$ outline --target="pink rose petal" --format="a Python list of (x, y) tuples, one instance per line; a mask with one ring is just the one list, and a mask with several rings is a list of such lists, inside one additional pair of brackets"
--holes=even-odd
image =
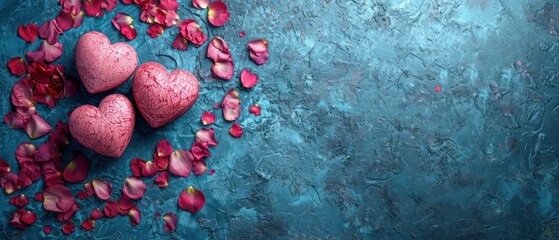
[(37, 114), (33, 114), (25, 126), (24, 125), (25, 130), (29, 137), (33, 139), (41, 137), (45, 135), (51, 131), (52, 127), (42, 118)]
[(192, 146), (190, 151), (194, 158), (194, 161), (202, 160), (203, 158), (211, 156), (211, 154), (209, 151), (208, 146), (202, 143), (198, 142), (194, 142)]
[(141, 218), (141, 214), (138, 208), (137, 207), (133, 207), (128, 213), (129, 218), (132, 226), (135, 226), (140, 222)]
[(66, 212), (71, 209), (75, 202), (74, 198), (72, 194), (68, 188), (63, 185), (57, 185), (51, 186), (45, 189), (43, 193), (43, 206), (47, 211), (56, 212)]
[(58, 24), (55, 19), (52, 19), (42, 24), (38, 29), (40, 37), (47, 40), (49, 44), (54, 44), (59, 41), (58, 40), (58, 36), (63, 33), (62, 29), (58, 26)]
[(108, 217), (109, 218), (113, 218), (117, 216), (119, 212), (119, 210), (117, 202), (112, 200), (109, 200), (105, 202), (104, 210), (104, 215)]
[(234, 63), (230, 61), (226, 61), (224, 62), (216, 62), (211, 65), (211, 68), (213, 76), (224, 80), (229, 80), (233, 78), (234, 70)]
[(78, 155), (64, 168), (63, 175), (64, 179), (68, 182), (75, 183), (84, 181), (87, 177), (89, 172), (89, 161), (82, 155)]
[(269, 56), (268, 49), (268, 41), (265, 39), (258, 39), (251, 41), (248, 45), (248, 46), (250, 53), (250, 59), (258, 65), (263, 65), (267, 60)]
[(215, 115), (212, 113), (208, 111), (207, 111), (205, 112), (204, 112), (201, 118), (201, 121), (203, 125), (207, 125), (212, 124), (215, 122)]
[(164, 224), (164, 228), (166, 232), (171, 232), (175, 230), (176, 228), (177, 219), (178, 219), (176, 215), (172, 213), (165, 213), (163, 217)]
[(97, 208), (93, 210), (91, 214), (91, 218), (94, 219), (99, 219), (103, 217), (104, 216), (102, 211), (98, 208)]
[(214, 26), (219, 27), (217, 26), (222, 26), (227, 22), (230, 17), (230, 13), (228, 12), (227, 5), (223, 2), (219, 1), (215, 1), (210, 4), (208, 12), (208, 21)]
[(10, 73), (16, 76), (19, 76), (27, 72), (27, 64), (23, 58), (21, 57), (13, 57), (15, 58), (11, 58), (8, 62), (8, 68), (10, 71)]
[(249, 111), (250, 113), (255, 115), (256, 116), (260, 116), (261, 112), (261, 108), (260, 108), (259, 104), (255, 104), (255, 105), (250, 106)]
[(240, 102), (240, 96), (239, 94), (236, 90), (232, 89), (227, 92), (227, 93), (224, 97), (221, 104), (222, 107), (222, 111), (224, 119), (228, 121), (234, 121), (238, 119), (240, 115), (241, 111)]
[(199, 130), (198, 130), (195, 135), (196, 141), (197, 142), (205, 144), (210, 147), (215, 146), (219, 145), (218, 144), (217, 140), (215, 138), (215, 132), (213, 128), (203, 128)]
[(202, 9), (206, 9), (210, 3), (210, 0), (192, 0), (192, 4), (195, 8)]
[(102, 200), (106, 200), (109, 199), (112, 192), (112, 186), (109, 182), (97, 178), (92, 181), (92, 183), (93, 189), (97, 197)]
[(191, 213), (195, 213), (201, 210), (205, 204), (206, 200), (204, 194), (200, 191), (191, 186), (190, 187), (182, 192), (179, 197), (178, 203), (180, 208)]
[(192, 161), (195, 159), (189, 151), (181, 150), (177, 150), (171, 154), (170, 159), (169, 168), (169, 172), (177, 176), (186, 177), (190, 176), (189, 175), (192, 170)]
[(238, 138), (242, 136), (243, 134), (243, 130), (241, 126), (237, 123), (234, 123), (230, 129), (229, 131), (230, 135), (236, 138)]
[(229, 48), (225, 40), (220, 37), (215, 37), (210, 43), (208, 46), (207, 53), (207, 57), (213, 61), (216, 62), (221, 62), (232, 61), (232, 56)]
[(139, 199), (143, 197), (146, 190), (146, 186), (144, 182), (141, 180), (135, 177), (129, 177), (125, 179), (122, 191), (127, 196), (131, 199)]
[(193, 162), (194, 166), (194, 171), (195, 175), (199, 175), (204, 173), (208, 170), (207, 165), (205, 160), (201, 159), (202, 160), (195, 161)]
[(168, 186), (169, 179), (169, 175), (167, 171), (163, 171), (156, 177), (155, 181), (158, 187), (159, 186), (161, 188)]
[(247, 88), (251, 88), (256, 85), (259, 79), (258, 80), (258, 76), (245, 69), (243, 69), (240, 76), (243, 87)]

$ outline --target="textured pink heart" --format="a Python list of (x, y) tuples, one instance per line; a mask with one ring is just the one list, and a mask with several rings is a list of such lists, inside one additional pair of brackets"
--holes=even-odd
[(76, 141), (95, 152), (108, 156), (116, 158), (121, 156), (129, 143), (132, 136), (135, 123), (135, 114), (133, 106), (130, 100), (125, 96), (118, 94), (113, 94), (104, 98), (101, 102), (98, 108), (91, 105), (83, 105), (75, 109), (71, 114), (69, 120), (69, 128), (72, 135)]
[(190, 72), (183, 70), (175, 70), (169, 74), (165, 67), (155, 62), (149, 62), (141, 65), (137, 70), (133, 79), (133, 92), (134, 98), (139, 110), (150, 125), (154, 128), (158, 128), (172, 122), (183, 114), (193, 105), (197, 98), (199, 93), (199, 84), (197, 78)]
[(103, 33), (93, 31), (87, 33), (80, 37), (76, 46), (75, 51), (76, 64), (78, 72), (85, 87), (89, 93), (99, 93), (116, 87), (128, 80), (132, 75), (138, 63), (138, 59), (136, 51), (128, 43), (119, 42), (112, 45), (109, 40)]

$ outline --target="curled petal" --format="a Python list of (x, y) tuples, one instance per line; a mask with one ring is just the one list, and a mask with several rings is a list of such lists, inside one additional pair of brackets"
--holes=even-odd
[(217, 62), (213, 63), (211, 67), (212, 73), (214, 77), (223, 79), (224, 80), (229, 80), (233, 78), (234, 70), (234, 63), (230, 61), (225, 61), (227, 62)]
[(141, 180), (135, 177), (129, 177), (125, 179), (122, 191), (127, 196), (131, 199), (139, 199), (143, 197), (146, 189), (146, 187), (145, 183)]
[(62, 213), (58, 213), (57, 219), (60, 221), (66, 221), (73, 217), (78, 210), (79, 210), (79, 207), (75, 202), (68, 211)]
[(22, 222), (28, 225), (31, 225), (36, 222), (37, 218), (36, 214), (34, 212), (30, 211), (26, 211), (22, 216), (21, 218)]
[(21, 194), (18, 196), (14, 197), (9, 200), (10, 204), (20, 207), (22, 207), (28, 204), (29, 202), (29, 200), (25, 194)]
[(205, 125), (213, 124), (215, 121), (215, 115), (211, 112), (207, 111), (203, 113), (201, 119), (202, 124)]
[(140, 222), (141, 218), (141, 214), (138, 208), (137, 207), (133, 207), (128, 213), (129, 218), (132, 226), (135, 226)]
[(95, 220), (91, 218), (87, 218), (81, 225), (81, 227), (87, 231), (88, 231), (92, 230), (95, 226)]
[(180, 194), (178, 202), (180, 208), (191, 213), (195, 213), (201, 210), (205, 204), (206, 200), (204, 194), (200, 191), (191, 186)]
[(201, 29), (200, 26), (195, 20), (191, 19), (187, 19), (181, 23), (180, 30), (181, 35), (187, 39), (189, 41), (196, 45), (196, 47), (200, 47), (202, 45), (206, 42), (208, 38), (205, 34)]
[(130, 165), (130, 166), (133, 176), (138, 177), (142, 176), (142, 170), (146, 164), (146, 161), (139, 158), (135, 158), (131, 160)]
[(75, 202), (74, 198), (72, 194), (68, 188), (63, 185), (59, 184), (60, 185), (49, 186), (43, 193), (43, 206), (47, 211), (56, 212), (66, 212), (71, 209)]
[(54, 61), (59, 58), (62, 54), (63, 50), (63, 48), (62, 44), (58, 41), (51, 45), (48, 41), (43, 41), (39, 50), (39, 51), (43, 52), (43, 56), (45, 61), (50, 62)]
[(58, 40), (58, 36), (63, 33), (62, 29), (58, 26), (58, 24), (55, 19), (52, 19), (42, 24), (38, 29), (40, 37), (47, 40), (47, 42), (51, 44), (55, 44)]
[(117, 5), (117, 0), (102, 0), (101, 4), (101, 8), (106, 9), (108, 11), (112, 11)]
[(104, 215), (108, 217), (109, 218), (113, 218), (117, 216), (119, 212), (119, 210), (117, 202), (113, 200), (109, 200), (105, 202), (104, 210)]
[(163, 25), (158, 24), (154, 24), (150, 26), (147, 31), (148, 35), (152, 38), (155, 38), (160, 35), (163, 34), (165, 29)]
[(10, 221), (10, 224), (14, 226), (15, 227), (22, 229), (25, 229), (28, 225), (22, 221), (22, 217), (26, 212), (27, 211), (23, 208), (19, 208), (21, 209), (16, 210), (14, 214), (14, 215)]
[(126, 25), (124, 26), (122, 26), (121, 30), (120, 28), (120, 33), (124, 36), (129, 40), (132, 40), (136, 38), (137, 36), (137, 32), (133, 25)]
[(59, 13), (55, 19), (58, 25), (61, 30), (65, 31), (71, 28), (73, 28), (72, 27), (74, 23), (74, 17), (71, 12), (71, 9), (62, 9)]
[(245, 69), (243, 69), (240, 76), (243, 87), (247, 88), (251, 88), (257, 84), (258, 80), (258, 76)]
[(176, 228), (177, 219), (178, 219), (176, 215), (172, 213), (165, 213), (163, 217), (165, 231), (170, 232), (174, 231)]
[(227, 92), (227, 93), (224, 97), (221, 104), (222, 107), (222, 111), (224, 119), (228, 121), (234, 121), (238, 119), (240, 115), (241, 111), (240, 102), (240, 96), (239, 94), (236, 90), (232, 89)]
[(243, 134), (243, 130), (241, 126), (237, 123), (234, 123), (230, 129), (229, 131), (230, 135), (236, 138), (238, 138), (242, 136)]
[(205, 173), (207, 170), (207, 165), (205, 160), (201, 159), (202, 160), (195, 161), (193, 162), (194, 166), (194, 171), (195, 175), (199, 175)]
[(132, 208), (136, 207), (136, 205), (130, 201), (130, 199), (125, 193), (124, 195), (123, 193), (117, 202), (119, 210), (119, 213), (122, 215), (126, 215)]
[(252, 105), (249, 109), (249, 111), (252, 115), (253, 114), (256, 116), (260, 116), (261, 112), (261, 108), (260, 108), (259, 104), (254, 104), (256, 105)]
[(179, 4), (178, 4), (177, 0), (160, 0), (159, 3), (158, 7), (166, 11), (174, 11), (178, 10), (178, 8)]
[(10, 165), (4, 160), (5, 159), (0, 158), (0, 178), (11, 171)]
[(192, 5), (196, 8), (200, 9), (204, 9), (207, 8), (210, 2), (210, 0), (192, 0)]
[(180, 34), (178, 34), (174, 41), (172, 45), (172, 47), (179, 50), (184, 51), (188, 49), (188, 43), (187, 39)]
[(100, 199), (102, 200), (106, 200), (109, 199), (112, 192), (112, 186), (109, 182), (97, 178), (92, 181), (92, 186), (96, 196)]
[(98, 208), (97, 208), (93, 210), (91, 214), (91, 218), (94, 219), (99, 219), (103, 217), (103, 212)]
[(26, 58), (29, 63), (38, 62), (42, 62), (44, 59), (44, 52), (42, 51), (30, 51), (25, 54)]
[(19, 179), (18, 175), (17, 175), (13, 173), (8, 173), (1, 177), (0, 180), (0, 187), (5, 190), (3, 191), (8, 195), (12, 194), (17, 188), (18, 183)]
[(122, 30), (120, 29), (124, 26), (128, 26), (132, 25), (133, 21), (134, 21), (132, 17), (130, 17), (127, 13), (121, 12), (120, 12), (112, 19), (112, 23), (114, 27), (118, 30)]
[(17, 107), (28, 108), (30, 108), (34, 106), (32, 89), (29, 85), (22, 81), (17, 81), (14, 85), (12, 89), (11, 100), (13, 105)]
[(156, 149), (156, 153), (158, 157), (161, 157), (170, 156), (173, 151), (173, 149), (171, 145), (167, 140), (163, 139), (158, 142)]
[(8, 125), (10, 128), (17, 129), (21, 129), (25, 126), (29, 119), (29, 117), (27, 117), (17, 112), (9, 112), (5, 115), (4, 120)]
[(103, 11), (101, 7), (102, 2), (101, 1), (103, 0), (86, 0), (83, 6), (85, 13), (89, 16), (98, 17), (103, 16)]
[(197, 142), (201, 143), (210, 147), (213, 146), (217, 146), (218, 144), (217, 140), (215, 138), (215, 132), (213, 128), (203, 128), (197, 131), (195, 136), (196, 138), (196, 142)]
[(41, 137), (48, 133), (52, 130), (52, 127), (42, 118), (37, 114), (33, 114), (30, 118), (26, 125), (24, 126), (25, 130), (29, 137), (33, 139)]
[(33, 41), (37, 38), (39, 30), (38, 29), (37, 25), (36, 25), (32, 23), (26, 26), (22, 25), (21, 24), (18, 28), (18, 34), (24, 41), (29, 42), (35, 42)]
[(215, 37), (210, 43), (208, 46), (207, 53), (207, 57), (215, 62), (219, 62), (232, 61), (232, 58), (231, 53), (227, 44), (224, 39), (223, 39), (219, 37)]
[(19, 76), (27, 72), (27, 65), (25, 61), (22, 57), (13, 57), (15, 58), (11, 58), (8, 62), (8, 67), (10, 71), (10, 73), (16, 76)]
[(202, 143), (198, 142), (194, 142), (194, 143), (191, 147), (191, 154), (193, 155), (194, 159), (194, 161), (202, 160), (203, 158), (211, 156), (211, 154), (209, 151), (208, 146)]
[(168, 172), (167, 171), (163, 171), (156, 177), (155, 181), (157, 185), (161, 188), (168, 186), (169, 176)]
[(168, 168), (170, 159), (170, 156), (160, 157), (155, 154), (154, 155), (154, 163), (156, 166), (158, 170), (164, 170)]
[(248, 45), (248, 46), (250, 53), (250, 59), (258, 65), (263, 65), (267, 60), (269, 56), (268, 49), (268, 41), (265, 39), (258, 39), (251, 41)]
[(208, 12), (208, 21), (214, 26), (219, 27), (217, 26), (222, 26), (227, 22), (230, 17), (230, 13), (228, 12), (227, 5), (223, 2), (219, 1), (215, 1), (210, 4)]
[(90, 165), (89, 167), (89, 161), (82, 155), (78, 155), (64, 168), (63, 175), (64, 179), (68, 182), (75, 183), (84, 181), (87, 177), (89, 172)]
[(73, 223), (70, 221), (66, 221), (63, 225), (62, 230), (64, 234), (68, 235), (74, 232), (75, 231), (75, 227)]
[(192, 161), (195, 159), (189, 151), (182, 150), (178, 150), (172, 153), (170, 157), (169, 170), (172, 174), (183, 177), (187, 177), (189, 176), (191, 171), (192, 171)]

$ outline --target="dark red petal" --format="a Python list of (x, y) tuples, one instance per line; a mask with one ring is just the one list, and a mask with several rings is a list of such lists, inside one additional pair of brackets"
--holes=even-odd
[(11, 171), (11, 167), (10, 166), (4, 159), (0, 158), (0, 178)]
[(79, 204), (78, 206), (75, 202), (69, 210), (63, 213), (58, 213), (58, 215), (57, 217), (58, 221), (66, 221), (73, 217), (75, 214), (79, 209)]
[(248, 46), (250, 53), (250, 59), (258, 65), (263, 65), (267, 60), (269, 56), (268, 49), (268, 41), (265, 39), (258, 39), (251, 41), (248, 45)]
[(33, 139), (41, 137), (45, 135), (51, 131), (52, 127), (42, 118), (37, 114), (33, 114), (25, 126), (24, 125), (25, 130), (29, 137)]
[(25, 61), (22, 57), (13, 57), (15, 58), (11, 58), (8, 62), (8, 67), (11, 73), (12, 74), (18, 76), (19, 76), (27, 72), (27, 65)]
[(127, 196), (127, 195), (123, 194), (119, 199), (117, 202), (119, 208), (119, 212), (121, 215), (125, 215), (133, 208), (137, 206), (129, 200), (131, 199)]
[(32, 43), (37, 37), (39, 31), (37, 25), (36, 25), (32, 23), (26, 26), (20, 25), (18, 28), (18, 34), (24, 41)]
[(63, 149), (65, 147), (69, 144), (69, 137), (68, 139), (69, 130), (68, 126), (61, 121), (57, 121), (56, 129), (49, 135), (49, 142), (53, 144), (59, 148), (59, 149)]
[(63, 175), (64, 179), (68, 182), (75, 183), (84, 181), (87, 177), (89, 172), (89, 161), (82, 155), (78, 155), (64, 168)]
[(159, 3), (158, 7), (166, 11), (175, 11), (177, 10), (179, 5), (177, 1), (178, 0), (160, 0)]
[(133, 21), (134, 21), (132, 17), (130, 17), (127, 13), (121, 12), (120, 12), (112, 19), (112, 23), (114, 27), (118, 30), (122, 30), (120, 29), (124, 26), (128, 26), (132, 25)]
[(81, 11), (75, 15), (74, 20), (72, 27), (75, 28), (79, 27), (83, 23), (83, 19), (85, 15), (85, 12), (83, 11)]
[(158, 173), (159, 169), (157, 167), (152, 161), (147, 161), (143, 168), (142, 169), (142, 176), (146, 177), (150, 177), (154, 176)]
[(63, 48), (62, 44), (58, 41), (51, 45), (48, 41), (43, 41), (39, 50), (39, 51), (43, 52), (43, 56), (45, 61), (50, 62), (54, 61), (59, 58), (62, 54), (63, 50)]
[(36, 222), (37, 218), (36, 214), (34, 212), (30, 211), (26, 211), (22, 216), (21, 218), (22, 222), (23, 222), (28, 225), (31, 225)]
[(170, 157), (169, 170), (172, 174), (183, 177), (187, 177), (189, 176), (191, 171), (192, 171), (192, 162), (194, 159), (192, 155), (189, 151), (182, 150), (178, 150), (174, 152), (173, 152)]
[(17, 112), (9, 112), (5, 115), (4, 120), (4, 121), (8, 124), (9, 128), (17, 129), (21, 129), (25, 126), (29, 119), (29, 117), (24, 116)]
[(92, 182), (88, 182), (84, 184), (84, 188), (87, 195), (87, 196), (91, 196), (95, 195), (95, 192), (93, 188)]
[(30, 108), (34, 106), (32, 88), (24, 82), (23, 81), (19, 81), (14, 84), (14, 85), (12, 89), (11, 98), (12, 104), (17, 107), (28, 108)]
[(144, 182), (136, 177), (129, 177), (125, 179), (122, 191), (125, 195), (131, 199), (139, 199), (143, 197), (146, 190), (146, 186)]
[(126, 25), (124, 26), (122, 26), (121, 30), (120, 28), (120, 33), (124, 36), (129, 40), (132, 40), (136, 38), (137, 36), (137, 32), (133, 25)]
[(157, 185), (161, 188), (168, 186), (169, 176), (168, 172), (167, 171), (163, 171), (156, 177), (155, 181)]
[(207, 8), (210, 2), (210, 0), (192, 0), (192, 5), (196, 8), (200, 9), (204, 9)]
[(209, 151), (208, 146), (202, 143), (198, 142), (194, 142), (192, 146), (191, 147), (191, 153), (193, 156), (195, 161), (202, 160), (203, 158), (211, 156), (211, 154)]
[(251, 88), (257, 84), (258, 80), (258, 76), (245, 69), (244, 68), (241, 72), (240, 78), (242, 83), (243, 87), (247, 88)]
[(196, 142), (202, 143), (210, 147), (213, 146), (217, 146), (218, 144), (217, 140), (215, 138), (215, 132), (213, 128), (202, 128), (196, 132), (195, 139), (196, 137)]
[(213, 76), (224, 80), (229, 80), (233, 78), (234, 70), (234, 63), (230, 61), (225, 61), (227, 62), (216, 62), (212, 64), (211, 68)]
[(17, 188), (18, 183), (19, 179), (18, 175), (11, 173), (7, 173), (7, 174), (0, 178), (0, 187), (2, 187), (4, 189), (5, 193), (9, 195), (13, 193)]
[(29, 200), (26, 195), (22, 194), (19, 194), (21, 195), (11, 198), (9, 202), (13, 205), (20, 207), (26, 206), (29, 202)]
[(72, 14), (70, 9), (62, 9), (56, 17), (55, 19), (58, 25), (61, 30), (65, 31), (71, 28), (73, 28), (72, 27), (74, 23), (74, 17)]
[(179, 197), (178, 203), (180, 208), (191, 213), (195, 213), (202, 209), (205, 204), (206, 200), (204, 194), (200, 191), (191, 186), (190, 187), (182, 192)]
[(44, 200), (43, 194), (41, 192), (37, 192), (34, 196), (34, 200), (38, 202), (43, 202)]
[(141, 218), (141, 214), (138, 208), (137, 207), (133, 207), (128, 213), (129, 218), (132, 226), (135, 226), (140, 222)]
[(200, 47), (202, 45), (206, 42), (208, 38), (205, 34), (201, 29), (200, 26), (195, 20), (191, 19), (187, 19), (181, 23), (180, 30), (181, 35), (187, 39), (189, 41), (196, 45), (196, 47)]
[(75, 202), (74, 198), (72, 194), (68, 188), (63, 185), (59, 185), (49, 186), (43, 193), (43, 206), (47, 211), (56, 212), (66, 212), (72, 208), (72, 206)]
[(51, 230), (52, 229), (48, 226), (44, 226), (43, 228), (43, 232), (48, 235), (49, 233), (50, 235)]
[(20, 164), (32, 163), (34, 162), (34, 158), (38, 150), (36, 146), (30, 143), (29, 143), (23, 142), (25, 143), (21, 143), (16, 149), (16, 153), (15, 151), (16, 158)]
[(93, 189), (97, 197), (102, 200), (106, 200), (109, 199), (112, 191), (112, 186), (109, 182), (97, 178), (92, 181), (92, 183)]
[(26, 58), (29, 63), (38, 62), (42, 62), (44, 59), (44, 52), (40, 51), (30, 51), (25, 54)]
[(230, 129), (229, 131), (230, 135), (236, 138), (238, 138), (242, 136), (243, 134), (243, 130), (239, 124), (238, 123), (234, 123)]
[(14, 226), (15, 227), (22, 229), (25, 229), (28, 225), (22, 221), (22, 217), (26, 212), (27, 211), (23, 208), (20, 208), (14, 212), (14, 214), (11, 220), (10, 219), (10, 224)]
[(207, 57), (215, 62), (221, 62), (232, 61), (232, 58), (231, 53), (225, 40), (219, 37), (215, 37), (210, 43), (208, 46), (207, 53)]
[(66, 221), (63, 225), (62, 230), (64, 234), (68, 235), (74, 232), (75, 231), (75, 227), (73, 223), (69, 221)]
[(132, 173), (133, 176), (138, 177), (142, 176), (142, 170), (145, 166), (146, 165), (146, 161), (139, 158), (135, 158), (131, 160), (130, 165), (130, 166)]
[(165, 213), (163, 217), (165, 231), (170, 232), (174, 231), (176, 228), (177, 219), (178, 219), (176, 215), (172, 213)]
[(253, 114), (256, 116), (260, 116), (261, 112), (261, 108), (260, 108), (259, 104), (254, 104), (256, 105), (252, 105), (249, 109), (249, 111), (252, 115)]
[(212, 169), (209, 173), (210, 176), (214, 174), (216, 171)]
[(63, 32), (58, 25), (55, 19), (52, 19), (42, 24), (38, 29), (40, 37), (47, 40), (50, 44), (54, 44), (59, 41), (58, 40), (58, 36), (63, 33)]
[(212, 25), (217, 26), (221, 26), (225, 24), (228, 20), (230, 16), (230, 13), (228, 12), (227, 5), (223, 2), (219, 1), (215, 1), (210, 4), (208, 12), (208, 20)]
[(106, 11), (111, 11), (117, 6), (117, 2), (119, 1), (115, 0), (102, 0), (101, 4), (101, 8), (108, 10)]
[(92, 230), (95, 226), (95, 220), (90, 218), (87, 218), (81, 225), (81, 227), (87, 231), (88, 231)]
[(163, 34), (165, 29), (163, 25), (158, 24), (154, 24), (150, 26), (147, 31), (148, 35), (152, 38), (155, 38), (160, 35)]
[(224, 119), (228, 121), (234, 121), (238, 119), (240, 115), (241, 111), (240, 102), (240, 97), (239, 93), (235, 90), (234, 89), (230, 89), (224, 97), (221, 104), (222, 108), (222, 111)]
[(174, 41), (172, 45), (173, 48), (184, 51), (188, 49), (188, 43), (187, 39), (180, 34), (178, 34)]
[(163, 139), (158, 142), (156, 149), (156, 153), (158, 157), (170, 156), (173, 151), (173, 149), (171, 145), (167, 140)]
[(207, 111), (205, 112), (204, 112), (201, 118), (201, 121), (203, 125), (207, 125), (212, 124), (215, 122), (215, 115), (212, 113), (208, 111)]
[(109, 218), (113, 218), (117, 216), (119, 212), (119, 210), (117, 202), (112, 200), (109, 200), (105, 202), (104, 211), (103, 209), (105, 216), (107, 216)]
[(160, 157), (159, 158), (155, 152), (154, 155), (154, 164), (156, 165), (157, 169), (161, 171), (161, 170), (165, 170), (167, 169), (169, 164), (170, 156)]
[(80, 199), (82, 200), (88, 197), (86, 192), (82, 191), (78, 192), (76, 196)]
[(103, 11), (101, 7), (101, 0), (86, 0), (83, 6), (85, 12), (88, 16), (99, 17), (103, 15)]
[(194, 171), (195, 175), (199, 175), (205, 173), (207, 170), (207, 165), (205, 160), (201, 159), (202, 160), (195, 161), (193, 162), (194, 166)]
[(91, 218), (94, 219), (99, 219), (103, 217), (103, 212), (98, 208), (97, 208), (93, 210), (91, 214)]

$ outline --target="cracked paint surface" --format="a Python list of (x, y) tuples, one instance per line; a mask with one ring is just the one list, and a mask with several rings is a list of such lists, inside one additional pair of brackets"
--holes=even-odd
[(90, 105), (84, 105), (79, 107), (73, 111), (69, 118), (69, 128), (72, 135), (75, 140), (84, 146), (96, 152), (107, 156), (116, 158), (120, 157), (125, 150), (131, 140), (135, 123), (135, 113), (132, 104), (128, 98), (120, 94), (113, 94), (104, 98), (101, 102), (98, 108)]
[(187, 71), (179, 69), (168, 73), (166, 68), (160, 64), (155, 62), (148, 62), (141, 65), (134, 74), (132, 89), (133, 88), (134, 99), (141, 114), (152, 127), (157, 128), (161, 127), (173, 121), (184, 114), (195, 102), (199, 93), (199, 84), (197, 78), (191, 73)]
[(97, 93), (112, 89), (118, 86), (129, 79), (132, 75), (137, 66), (138, 60), (137, 54), (133, 47), (128, 44), (123, 42), (119, 42), (111, 45), (110, 40), (102, 33), (94, 31), (83, 34), (80, 38), (76, 46), (75, 51), (76, 66), (83, 84), (89, 93)]

